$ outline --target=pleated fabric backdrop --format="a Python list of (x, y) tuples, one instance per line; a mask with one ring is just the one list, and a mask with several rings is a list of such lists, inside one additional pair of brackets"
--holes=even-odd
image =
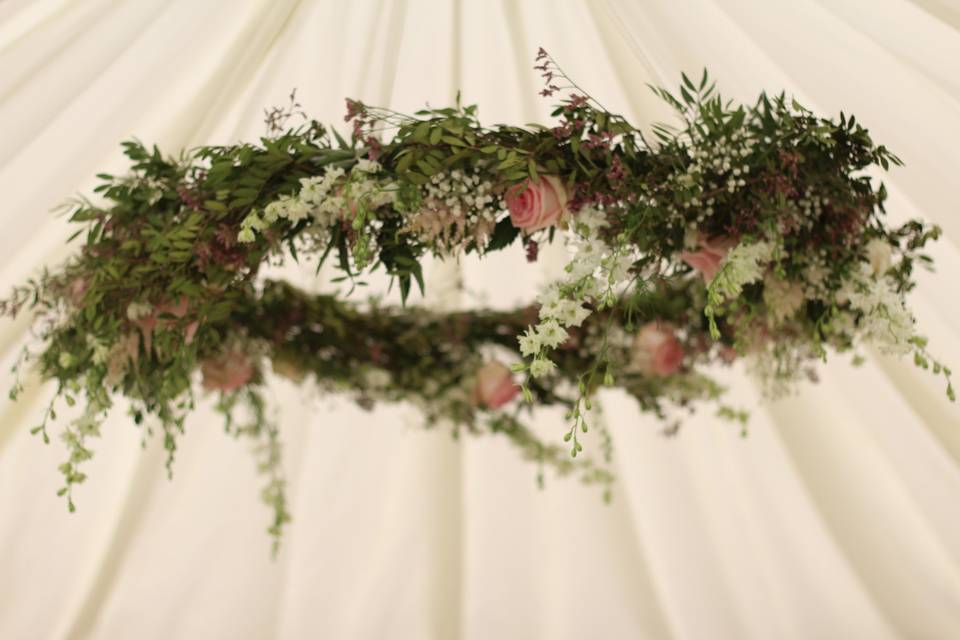
[[(107, 425), (72, 516), (54, 495), (63, 448), (29, 436), (50, 392), (35, 383), (18, 403), (0, 402), (0, 638), (194, 639), (223, 638), (500, 638), (857, 639), (960, 638), (960, 411), (945, 400), (939, 381), (903, 363), (870, 354), (868, 365), (856, 369), (840, 358), (824, 368), (821, 383), (778, 403), (762, 403), (752, 381), (737, 369), (729, 375), (732, 401), (753, 408), (749, 438), (708, 415), (699, 415), (670, 440), (622, 394), (604, 396), (605, 413), (616, 440), (616, 499), (605, 507), (596, 492), (569, 481), (550, 481), (545, 491), (535, 489), (533, 469), (496, 438), (457, 442), (441, 431), (423, 432), (409, 407), (383, 407), (371, 412), (277, 382), (271, 390), (284, 435), (294, 518), (278, 559), (271, 561), (256, 476), (245, 445), (228, 440), (209, 406), (190, 419), (171, 482), (164, 475), (162, 449), (120, 415)], [(123, 170), (118, 142), (133, 135), (166, 148), (254, 139), (263, 132), (262, 109), (283, 103), (293, 87), (310, 115), (339, 123), (346, 95), (405, 111), (449, 103), (459, 88), (487, 122), (545, 122), (551, 106), (537, 96), (540, 80), (531, 67), (537, 46), (547, 48), (573, 77), (610, 107), (645, 125), (671, 117), (645, 83), (675, 85), (681, 72), (708, 67), (728, 96), (750, 101), (761, 89), (785, 89), (821, 113), (852, 112), (908, 163), (889, 175), (891, 223), (917, 215), (942, 225), (946, 235), (934, 250), (939, 272), (923, 276), (911, 302), (936, 351), (959, 369), (960, 181), (960, 7), (955, 0), (329, 0), (0, 0), (0, 290), (65, 257), (68, 224), (47, 212), (66, 197), (92, 189), (95, 172)], [(528, 266), (519, 251), (487, 261), (433, 266), (428, 300), (436, 305), (511, 304), (528, 298), (557, 266), (557, 251)], [(28, 333), (25, 322), (0, 323), (0, 385)], [(544, 410), (537, 428), (559, 438), (563, 416)], [(317, 290), (328, 285), (291, 270), (288, 275)]]

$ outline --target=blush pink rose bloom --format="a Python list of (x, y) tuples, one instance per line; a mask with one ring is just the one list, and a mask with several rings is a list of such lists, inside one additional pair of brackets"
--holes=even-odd
[(699, 239), (699, 250), (694, 252), (685, 251), (680, 254), (680, 258), (694, 269), (702, 274), (705, 282), (709, 283), (716, 275), (720, 268), (720, 264), (731, 248), (736, 245), (737, 241), (726, 236), (716, 236), (708, 238), (702, 234)]
[(244, 385), (252, 378), (254, 371), (253, 365), (245, 353), (235, 348), (219, 356), (201, 362), (201, 370), (203, 377), (202, 385), (204, 389), (212, 391), (232, 391)]
[(555, 224), (567, 211), (568, 194), (561, 180), (554, 176), (543, 176), (537, 183), (529, 179), (525, 183), (512, 186), (507, 192), (505, 198), (512, 224), (528, 234)]
[(519, 391), (519, 387), (514, 383), (512, 373), (508, 367), (497, 361), (492, 361), (484, 364), (477, 372), (473, 395), (475, 404), (493, 409), (504, 405), (514, 398)]
[(664, 376), (670, 375), (678, 371), (684, 358), (684, 351), (681, 344), (674, 334), (673, 327), (666, 323), (652, 322), (643, 326), (634, 339), (632, 350), (632, 363), (638, 370), (649, 375)]

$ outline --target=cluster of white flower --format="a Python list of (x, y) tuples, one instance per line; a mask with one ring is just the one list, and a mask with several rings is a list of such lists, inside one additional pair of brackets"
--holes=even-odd
[(710, 285), (710, 289), (718, 289), (725, 292), (729, 298), (739, 294), (744, 285), (757, 281), (763, 277), (766, 265), (772, 260), (775, 245), (769, 242), (740, 243), (728, 253), (723, 261), (720, 271)]
[[(823, 327), (830, 342), (842, 350), (858, 342), (875, 345), (881, 352), (900, 355), (910, 352), (916, 337), (914, 333), (914, 319), (907, 308), (903, 294), (896, 290), (895, 281), (886, 275), (891, 265), (891, 247), (884, 239), (874, 239), (867, 244), (865, 259), (835, 294), (835, 300), (841, 307)], [(822, 297), (828, 292), (825, 281), (829, 268), (819, 257), (804, 270), (805, 283), (789, 282), (778, 277), (765, 267), (773, 258), (773, 244), (759, 243), (738, 246), (728, 254), (718, 275), (708, 286), (708, 303), (706, 311), (712, 322), (712, 313), (725, 301), (735, 298), (746, 284), (763, 279), (764, 285), (763, 297), (766, 308), (768, 324), (773, 327), (787, 321), (802, 307), (806, 300)], [(766, 397), (778, 397), (787, 392), (804, 371), (803, 364), (823, 349), (818, 344), (781, 336), (775, 341), (761, 340), (751, 343), (748, 368), (762, 382)]]
[[(717, 140), (705, 139), (691, 139), (690, 144), (690, 163), (675, 173), (657, 189), (659, 196), (650, 202), (650, 206), (660, 206), (664, 208), (672, 226), (685, 224), (688, 216), (680, 210), (697, 211), (697, 221), (701, 223), (714, 214), (718, 198), (723, 190), (731, 194), (746, 184), (746, 178), (751, 168), (745, 158), (751, 154), (756, 141), (741, 129)], [(682, 195), (682, 200), (674, 201), (677, 194)]]
[(342, 207), (340, 211), (350, 210), (352, 215), (358, 207), (368, 211), (373, 211), (395, 200), (396, 192), (395, 184), (386, 184), (376, 179), (375, 174), (380, 171), (381, 166), (377, 162), (364, 159), (360, 159), (352, 169), (350, 178), (344, 188), (342, 196), (345, 200), (346, 207)]
[(859, 272), (855, 272), (840, 291), (838, 297), (849, 300), (851, 309), (862, 314), (858, 327), (864, 341), (874, 345), (883, 353), (902, 355), (911, 351), (911, 340), (914, 336), (914, 326), (915, 320), (907, 308), (903, 294), (897, 292), (891, 279), (877, 276), (871, 264), (863, 263)]
[(456, 169), (447, 173), (437, 173), (432, 176), (430, 182), (423, 186), (424, 200), (428, 207), (445, 208), (455, 214), (464, 216), (469, 219), (473, 217), (493, 219), (503, 208), (499, 197), (494, 194), (494, 186), (492, 182), (480, 179), (480, 168), (476, 167), (472, 174)]
[(419, 237), (423, 242), (449, 250), (471, 239), (481, 246), (495, 227), (497, 215), (504, 209), (502, 199), (495, 193), (493, 182), (480, 179), (480, 168), (476, 167), (472, 173), (457, 169), (446, 173), (435, 173), (429, 182), (421, 187), (422, 204), (419, 211), (410, 217), (405, 231)]
[(814, 220), (819, 219), (822, 213), (822, 207), (829, 204), (829, 198), (825, 197), (817, 197), (812, 187), (807, 186), (803, 196), (795, 202), (803, 214), (802, 218), (807, 226), (811, 228)]
[(599, 235), (599, 230), (609, 226), (604, 216), (599, 210), (585, 208), (579, 212), (572, 222), (565, 242), (572, 252), (572, 258), (565, 267), (566, 277), (550, 284), (538, 299), (540, 303), (539, 323), (529, 328), (519, 339), (521, 355), (532, 359), (529, 366), (530, 374), (535, 378), (551, 373), (557, 366), (548, 358), (546, 352), (563, 344), (569, 337), (567, 328), (580, 326), (591, 312), (583, 303), (591, 303), (600, 308), (614, 304), (623, 284), (632, 280), (629, 270), (634, 261), (626, 246), (611, 247)]
[(294, 224), (310, 218), (318, 228), (327, 228), (344, 218), (347, 212), (355, 213), (358, 207), (371, 211), (393, 201), (395, 192), (389, 185), (384, 185), (373, 176), (381, 169), (378, 163), (365, 159), (359, 159), (348, 175), (341, 167), (328, 167), (323, 174), (300, 179), (301, 189), (295, 196), (286, 195), (267, 205), (262, 212), (251, 212), (242, 222), (238, 238), (239, 242), (254, 242), (255, 234), (282, 219)]
[(742, 243), (733, 248), (724, 258), (719, 271), (709, 284), (707, 290), (707, 304), (704, 311), (709, 320), (711, 334), (715, 339), (720, 337), (715, 321), (715, 315), (723, 303), (739, 296), (744, 286), (763, 278), (766, 266), (773, 258), (775, 247), (773, 243), (762, 241), (753, 243)]
[(725, 175), (725, 180), (716, 184), (717, 187), (724, 187), (732, 194), (736, 189), (746, 185), (745, 176), (750, 170), (749, 166), (743, 159), (751, 153), (756, 140), (747, 136), (743, 130), (736, 130), (727, 137), (719, 139), (715, 145), (694, 148), (690, 153), (692, 161), (687, 173), (703, 175), (710, 173)]

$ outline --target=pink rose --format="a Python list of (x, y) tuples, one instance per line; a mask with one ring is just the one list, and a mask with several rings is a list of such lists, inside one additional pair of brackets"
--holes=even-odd
[(201, 363), (201, 370), (203, 377), (202, 386), (207, 390), (232, 391), (247, 383), (253, 376), (254, 368), (246, 354), (237, 348), (233, 349), (215, 358), (207, 359)]
[(737, 241), (726, 236), (716, 236), (709, 238), (701, 234), (699, 240), (699, 250), (695, 252), (685, 251), (680, 254), (681, 259), (703, 275), (704, 281), (708, 283), (715, 277), (720, 268), (721, 263), (731, 248), (736, 245)]
[(649, 375), (665, 376), (670, 375), (678, 371), (683, 360), (684, 354), (683, 348), (674, 334), (672, 326), (666, 323), (652, 322), (643, 326), (634, 339), (632, 351), (632, 363), (638, 370)]
[(528, 234), (552, 225), (567, 211), (566, 207), (568, 198), (565, 188), (561, 180), (554, 176), (542, 176), (538, 183), (528, 179), (525, 183), (512, 186), (506, 193), (506, 202), (513, 225)]
[(519, 388), (513, 381), (510, 369), (498, 361), (486, 362), (477, 372), (473, 395), (475, 404), (489, 408), (497, 408), (507, 403), (517, 395)]

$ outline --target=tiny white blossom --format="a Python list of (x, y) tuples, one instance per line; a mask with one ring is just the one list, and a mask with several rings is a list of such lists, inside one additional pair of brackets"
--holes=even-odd
[(560, 321), (567, 326), (581, 326), (584, 320), (591, 315), (591, 311), (578, 303), (571, 306), (566, 307), (562, 316), (560, 316)]
[(578, 214), (576, 218), (577, 227), (584, 226), (589, 230), (588, 235), (595, 235), (596, 231), (601, 228), (607, 227), (608, 223), (603, 213), (594, 208), (590, 208), (584, 207)]
[(567, 265), (567, 269), (573, 282), (578, 281), (585, 277), (593, 275), (599, 267), (599, 256), (595, 254), (591, 256), (585, 256), (576, 258)]
[(261, 231), (267, 227), (267, 224), (255, 213), (249, 213), (241, 223), (241, 227), (245, 229), (249, 229), (257, 231)]
[(301, 200), (297, 200), (287, 209), (287, 217), (291, 223), (296, 223), (307, 218), (311, 213), (311, 207)]
[(377, 162), (362, 158), (357, 161), (357, 162), (353, 169), (355, 171), (369, 174), (376, 173), (381, 170), (381, 165)]
[(521, 354), (525, 357), (535, 356), (540, 352), (542, 345), (540, 338), (535, 330), (528, 328), (527, 331), (518, 338)]
[(550, 373), (556, 369), (556, 364), (552, 361), (546, 358), (537, 358), (530, 364), (530, 373), (532, 377), (537, 378), (542, 377)]
[(622, 282), (630, 279), (630, 270), (634, 261), (631, 256), (621, 254), (606, 261), (605, 267), (609, 273), (609, 279), (612, 281), (611, 284)]
[[(271, 224), (277, 221), (278, 219), (286, 216), (285, 203), (283, 200), (279, 200), (270, 203), (264, 208), (263, 219), (267, 224)], [(245, 219), (243, 224), (246, 224), (247, 219)]]
[(542, 345), (550, 348), (554, 348), (564, 343), (569, 337), (566, 331), (559, 323), (554, 320), (548, 320), (538, 325), (537, 330), (537, 334)]
[(560, 296), (560, 290), (557, 283), (551, 283), (538, 297), (538, 301), (541, 306), (541, 316), (543, 313), (543, 308), (555, 308), (561, 299)]

